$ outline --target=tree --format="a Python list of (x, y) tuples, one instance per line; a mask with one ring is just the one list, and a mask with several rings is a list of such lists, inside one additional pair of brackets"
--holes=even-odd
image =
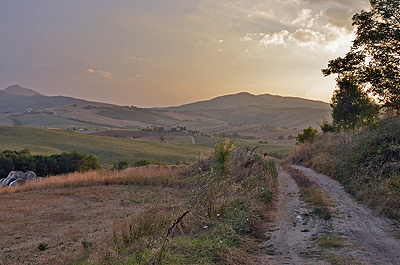
[(324, 75), (338, 74), (340, 79), (350, 74), (353, 74), (356, 82), (364, 91), (370, 93), (375, 97), (389, 110), (400, 111), (400, 1), (396, 0), (370, 0), (371, 5), (371, 9), (367, 11), (362, 11), (353, 16), (353, 25), (356, 26), (356, 37), (349, 53), (342, 57), (329, 61), (327, 68), (322, 70)]
[(123, 170), (129, 167), (129, 164), (127, 160), (121, 160), (123, 161), (114, 162), (113, 167), (112, 169), (115, 170)]
[(313, 142), (317, 136), (318, 135), (318, 131), (310, 126), (310, 127), (307, 128), (303, 130), (303, 133), (298, 133), (296, 140), (300, 143)]
[(348, 129), (354, 130), (356, 127), (364, 125), (372, 124), (375, 120), (379, 112), (379, 108), (369, 97), (365, 92), (361, 90), (353, 76), (349, 75), (350, 76), (344, 76), (337, 78), (338, 89), (334, 91), (331, 102), (333, 123), (332, 124), (334, 128), (349, 130)]

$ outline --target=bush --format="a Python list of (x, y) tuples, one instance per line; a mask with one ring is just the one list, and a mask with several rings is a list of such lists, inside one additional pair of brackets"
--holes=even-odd
[(142, 166), (151, 165), (151, 161), (147, 159), (138, 159), (140, 160), (135, 160), (132, 165), (134, 166), (132, 167), (138, 167)]
[(299, 133), (296, 138), (296, 140), (300, 143), (313, 142), (316, 138), (318, 134), (318, 131), (310, 126), (306, 129), (303, 130), (303, 133)]
[(124, 161), (114, 162), (112, 169), (115, 170), (123, 170), (129, 167), (129, 164), (127, 160), (122, 160)]

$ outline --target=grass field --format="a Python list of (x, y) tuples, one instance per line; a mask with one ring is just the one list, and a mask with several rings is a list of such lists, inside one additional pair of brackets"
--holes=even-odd
[[(285, 155), (291, 152), (294, 147), (293, 142), (289, 141), (285, 141), (285, 143), (283, 144), (275, 143), (267, 144), (259, 143), (259, 140), (236, 139), (233, 140), (239, 145), (248, 147), (248, 148), (252, 149), (257, 146), (256, 153), (270, 153), (275, 152), (282, 155)], [(195, 137), (195, 139), (196, 143), (206, 147), (208, 147), (212, 148), (214, 145), (215, 141), (220, 139), (221, 138), (209, 137)], [(185, 139), (185, 140), (189, 141), (191, 139)]]
[[(199, 160), (188, 166), (157, 166), (129, 168), (123, 171), (114, 171), (108, 170), (53, 176), (37, 181), (32, 181), (21, 186), (9, 188), (5, 187), (0, 189), (0, 196), (2, 200), (0, 221), (4, 226), (3, 235), (0, 239), (0, 264), (74, 264), (78, 265), (123, 264), (127, 265), (148, 264), (205, 264), (258, 264), (259, 257), (264, 251), (265, 234), (273, 209), (272, 202), (276, 196), (277, 169), (274, 161), (264, 159), (236, 146), (229, 141), (216, 143), (214, 157)], [(249, 161), (257, 162), (250, 169), (245, 165)]]
[[(152, 141), (137, 139), (129, 139), (114, 137), (105, 137), (89, 135), (73, 132), (15, 126), (0, 126), (0, 151), (9, 150), (21, 150), (25, 148), (30, 149), (33, 154), (58, 154), (62, 152), (70, 152), (75, 151), (98, 157), (103, 166), (110, 165), (117, 161), (128, 160), (129, 164), (138, 159), (148, 158), (152, 163), (157, 163), (174, 164), (178, 162), (187, 162), (195, 160), (202, 155), (208, 155), (213, 150), (214, 144), (220, 138), (206, 137), (195, 137), (196, 144), (191, 144), (191, 138), (187, 136), (177, 136), (172, 142), (168, 142), (161, 143), (157, 141)], [(292, 151), (293, 145), (272, 144), (261, 144), (256, 140), (250, 140), (236, 139), (235, 141), (238, 145), (245, 146), (251, 149), (257, 146), (256, 153), (270, 153), (274, 152), (284, 155)]]
[(206, 146), (189, 144), (180, 144), (164, 143), (135, 139), (127, 139), (112, 137), (105, 137), (85, 135), (80, 133), (63, 131), (13, 126), (0, 126), (0, 151), (9, 149), (14, 150), (20, 150), (26, 148), (30, 149), (33, 154), (57, 154), (65, 151), (70, 152), (75, 151), (98, 157), (102, 165), (109, 165), (116, 161), (126, 160), (130, 163), (138, 159), (146, 158), (154, 163), (159, 162), (168, 164), (172, 164), (194, 160), (202, 154), (208, 154), (212, 149)]
[(18, 124), (29, 127), (36, 127), (64, 129), (72, 129), (73, 127), (80, 128), (78, 127), (91, 129), (96, 128), (101, 130), (105, 130), (107, 129), (103, 126), (77, 121), (72, 120), (59, 117), (46, 113), (36, 114), (28, 115), (26, 114), (9, 116), (16, 124)]

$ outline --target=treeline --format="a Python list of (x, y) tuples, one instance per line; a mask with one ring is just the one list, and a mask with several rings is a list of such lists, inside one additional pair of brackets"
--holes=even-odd
[(21, 171), (25, 172), (31, 170), (35, 172), (39, 176), (43, 177), (43, 176), (63, 174), (77, 171), (84, 172), (91, 170), (97, 170), (101, 168), (97, 157), (76, 152), (64, 152), (60, 154), (48, 156), (44, 155), (32, 155), (29, 149), (24, 149), (20, 151), (10, 150), (6, 150), (0, 153), (0, 179), (7, 177), (10, 171)]

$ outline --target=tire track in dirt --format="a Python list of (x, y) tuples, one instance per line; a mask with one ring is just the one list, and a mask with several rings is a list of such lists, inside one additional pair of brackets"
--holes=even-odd
[(299, 166), (292, 166), (320, 184), (329, 194), (330, 198), (335, 205), (334, 213), (334, 217), (332, 221), (332, 227), (329, 232), (349, 239), (352, 247), (346, 249), (346, 255), (351, 255), (352, 259), (359, 264), (400, 264), (400, 240), (394, 237), (399, 235), (399, 228), (391, 224), (390, 220), (385, 218), (374, 216), (371, 210), (365, 206), (355, 202), (343, 188), (340, 183), (324, 175), (317, 173), (310, 169)]
[(290, 264), (294, 265), (305, 264), (324, 264), (313, 260), (314, 256), (310, 251), (309, 243), (314, 235), (326, 230), (329, 225), (325, 221), (314, 218), (308, 214), (310, 210), (304, 202), (300, 200), (300, 191), (296, 183), (293, 179), (287, 172), (280, 170), (278, 182), (280, 193), (279, 201), (277, 207), (276, 225), (274, 229), (270, 230), (266, 235), (271, 238), (266, 242), (266, 256), (262, 258), (261, 264)]

